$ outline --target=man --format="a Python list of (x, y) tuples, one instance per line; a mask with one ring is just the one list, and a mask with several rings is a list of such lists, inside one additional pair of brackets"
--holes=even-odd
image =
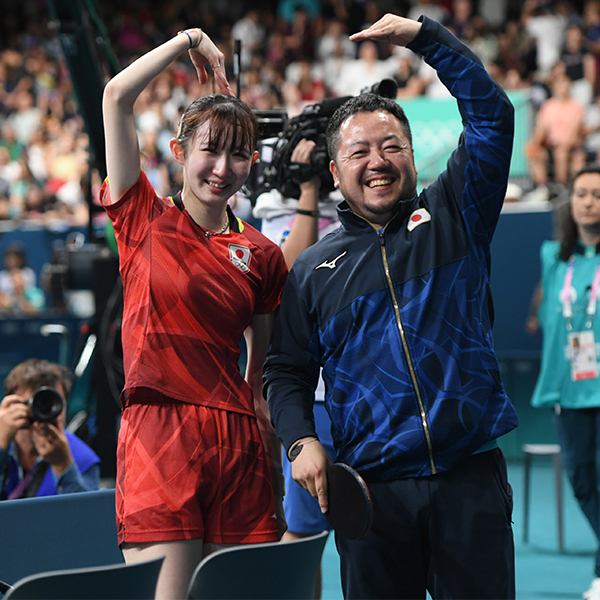
[(507, 183), (514, 127), (512, 106), (499, 86), (489, 77), (477, 57), (444, 28), (423, 16), (422, 23), (388, 14), (368, 29), (350, 37), (354, 40), (390, 41), (422, 54), (458, 101), (465, 130), (443, 174), (419, 195), (409, 124), (397, 103), (368, 93), (351, 99), (335, 113), (327, 127), (332, 176), (346, 199), (339, 207), (341, 228), (302, 253), (294, 264), (283, 293), (279, 317), (265, 369), (265, 385), (272, 418), (292, 464), (293, 478), (318, 499), (323, 513), (327, 510), (326, 466), (330, 462), (315, 433), (311, 407), (321, 365), (326, 386), (326, 406), (330, 416), (337, 459), (359, 470), (369, 486), (374, 505), (373, 530), (364, 538), (353, 542), (336, 535), (341, 560), (342, 582), (345, 598), (424, 598), (427, 589), (433, 598), (514, 598), (514, 547), (511, 523), (512, 499), (504, 459), (495, 439), (517, 426), (517, 415), (502, 386), (491, 335), (493, 313), (489, 289), (491, 237), (501, 209)]
[[(71, 391), (72, 375), (66, 367), (45, 360), (28, 359), (12, 369), (4, 381), (5, 396), (0, 403), (0, 500), (61, 494), (95, 490), (99, 489), (100, 471), (100, 460), (96, 453), (77, 437), (64, 429), (64, 422), (66, 414), (66, 401)], [(44, 386), (54, 388), (63, 399), (62, 411), (55, 422), (35, 421), (28, 400), (37, 389)]]

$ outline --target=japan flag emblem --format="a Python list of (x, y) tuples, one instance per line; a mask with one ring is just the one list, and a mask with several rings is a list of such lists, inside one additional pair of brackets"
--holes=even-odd
[(244, 272), (248, 272), (251, 259), (251, 254), (249, 248), (239, 245), (233, 244), (229, 244), (229, 248), (230, 258), (233, 264), (237, 267)]
[(408, 231), (412, 231), (414, 229), (419, 225), (431, 221), (431, 215), (426, 209), (422, 208), (413, 212), (410, 217), (407, 226)]

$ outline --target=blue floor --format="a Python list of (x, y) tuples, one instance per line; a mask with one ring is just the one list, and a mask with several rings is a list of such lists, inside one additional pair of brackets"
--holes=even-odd
[[(545, 459), (536, 459), (533, 464), (530, 488), (530, 510), (529, 543), (523, 544), (523, 468), (520, 462), (509, 463), (509, 479), (514, 491), (514, 531), (516, 551), (517, 600), (580, 600), (582, 592), (586, 590), (594, 575), (593, 570), (595, 543), (592, 531), (573, 497), (569, 483), (563, 474), (563, 491), (564, 511), (563, 524), (565, 548), (561, 553), (558, 548), (558, 538), (554, 473), (550, 462)], [(322, 564), (323, 572), (323, 600), (333, 600), (342, 599), (339, 571), (339, 561), (332, 534), (326, 546)]]

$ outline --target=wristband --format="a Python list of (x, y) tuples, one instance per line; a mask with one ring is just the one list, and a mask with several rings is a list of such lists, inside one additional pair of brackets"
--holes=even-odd
[(184, 33), (182, 34), (188, 35), (187, 36), (189, 40), (189, 46), (188, 50), (199, 46), (202, 41), (203, 37), (203, 32), (200, 28), (199, 30), (201, 34), (200, 39), (198, 43), (194, 45), (193, 42), (192, 38), (190, 34), (187, 30), (182, 30), (178, 32), (178, 35)]
[(317, 218), (321, 215), (320, 214), (318, 210), (307, 210), (298, 208), (297, 210), (296, 208), (296, 213), (299, 214), (313, 217)]
[(296, 459), (302, 450), (304, 446), (313, 442), (320, 441), (316, 438), (313, 438), (305, 442), (299, 443), (292, 447), (289, 453), (289, 461), (292, 462)]

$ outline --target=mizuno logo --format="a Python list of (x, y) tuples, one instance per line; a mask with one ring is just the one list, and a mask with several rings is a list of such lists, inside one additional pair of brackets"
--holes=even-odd
[(321, 264), (314, 268), (316, 270), (320, 268), (328, 268), (334, 270), (337, 266), (337, 261), (347, 254), (347, 251), (344, 251), (344, 252), (332, 260), (330, 261), (325, 261)]

